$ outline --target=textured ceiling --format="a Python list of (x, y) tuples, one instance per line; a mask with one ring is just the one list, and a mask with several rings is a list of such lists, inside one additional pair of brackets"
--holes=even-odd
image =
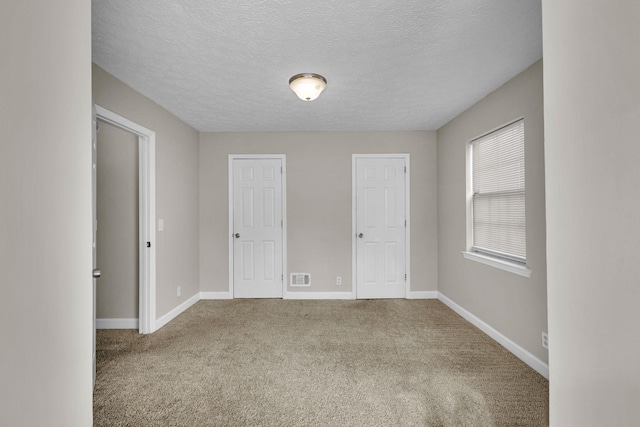
[[(358, 131), (435, 130), (542, 57), (541, 0), (335, 0), (325, 1), (287, 0), (93, 0), (93, 62), (159, 104), (199, 131)], [(303, 72), (320, 73), (328, 80), (327, 89), (315, 102), (302, 102), (289, 90), (288, 81), (291, 76)]]

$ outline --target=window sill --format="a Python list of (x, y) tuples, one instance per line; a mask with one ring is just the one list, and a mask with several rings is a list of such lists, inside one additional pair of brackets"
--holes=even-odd
[(462, 253), (465, 259), (471, 260), (497, 268), (506, 271), (528, 278), (530, 278), (532, 271), (527, 266), (484, 255), (473, 252), (462, 251)]

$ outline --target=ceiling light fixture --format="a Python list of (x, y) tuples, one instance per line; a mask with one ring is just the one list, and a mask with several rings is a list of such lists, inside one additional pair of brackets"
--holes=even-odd
[(311, 73), (303, 73), (292, 76), (289, 81), (290, 88), (301, 100), (308, 101), (313, 101), (321, 94), (326, 87), (327, 81), (323, 76)]

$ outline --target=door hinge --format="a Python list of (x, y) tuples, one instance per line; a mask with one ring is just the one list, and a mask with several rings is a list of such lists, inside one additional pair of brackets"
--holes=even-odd
[(407, 280), (407, 274), (405, 274), (405, 283)]
[(407, 168), (408, 167), (404, 166), (404, 171), (405, 175), (407, 172)]
[(283, 219), (281, 219), (281, 228), (283, 228)]
[(151, 247), (151, 242), (146, 242), (146, 247), (149, 248)]
[(407, 225), (407, 220), (405, 218), (404, 224), (406, 228)]
[(282, 273), (281, 278), (282, 283), (284, 280), (284, 276)]
[(281, 174), (283, 174), (283, 168), (281, 165)]

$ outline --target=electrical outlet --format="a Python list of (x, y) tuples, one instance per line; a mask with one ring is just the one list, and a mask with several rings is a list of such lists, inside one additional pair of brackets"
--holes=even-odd
[(177, 287), (177, 297), (180, 297), (181, 295), (181, 287), (179, 287), (181, 286)]
[(342, 286), (342, 279), (339, 275), (336, 279), (336, 285), (340, 286), (341, 284)]
[(542, 332), (542, 346), (547, 349), (548, 349), (549, 342), (548, 338), (548, 334), (544, 332)]

